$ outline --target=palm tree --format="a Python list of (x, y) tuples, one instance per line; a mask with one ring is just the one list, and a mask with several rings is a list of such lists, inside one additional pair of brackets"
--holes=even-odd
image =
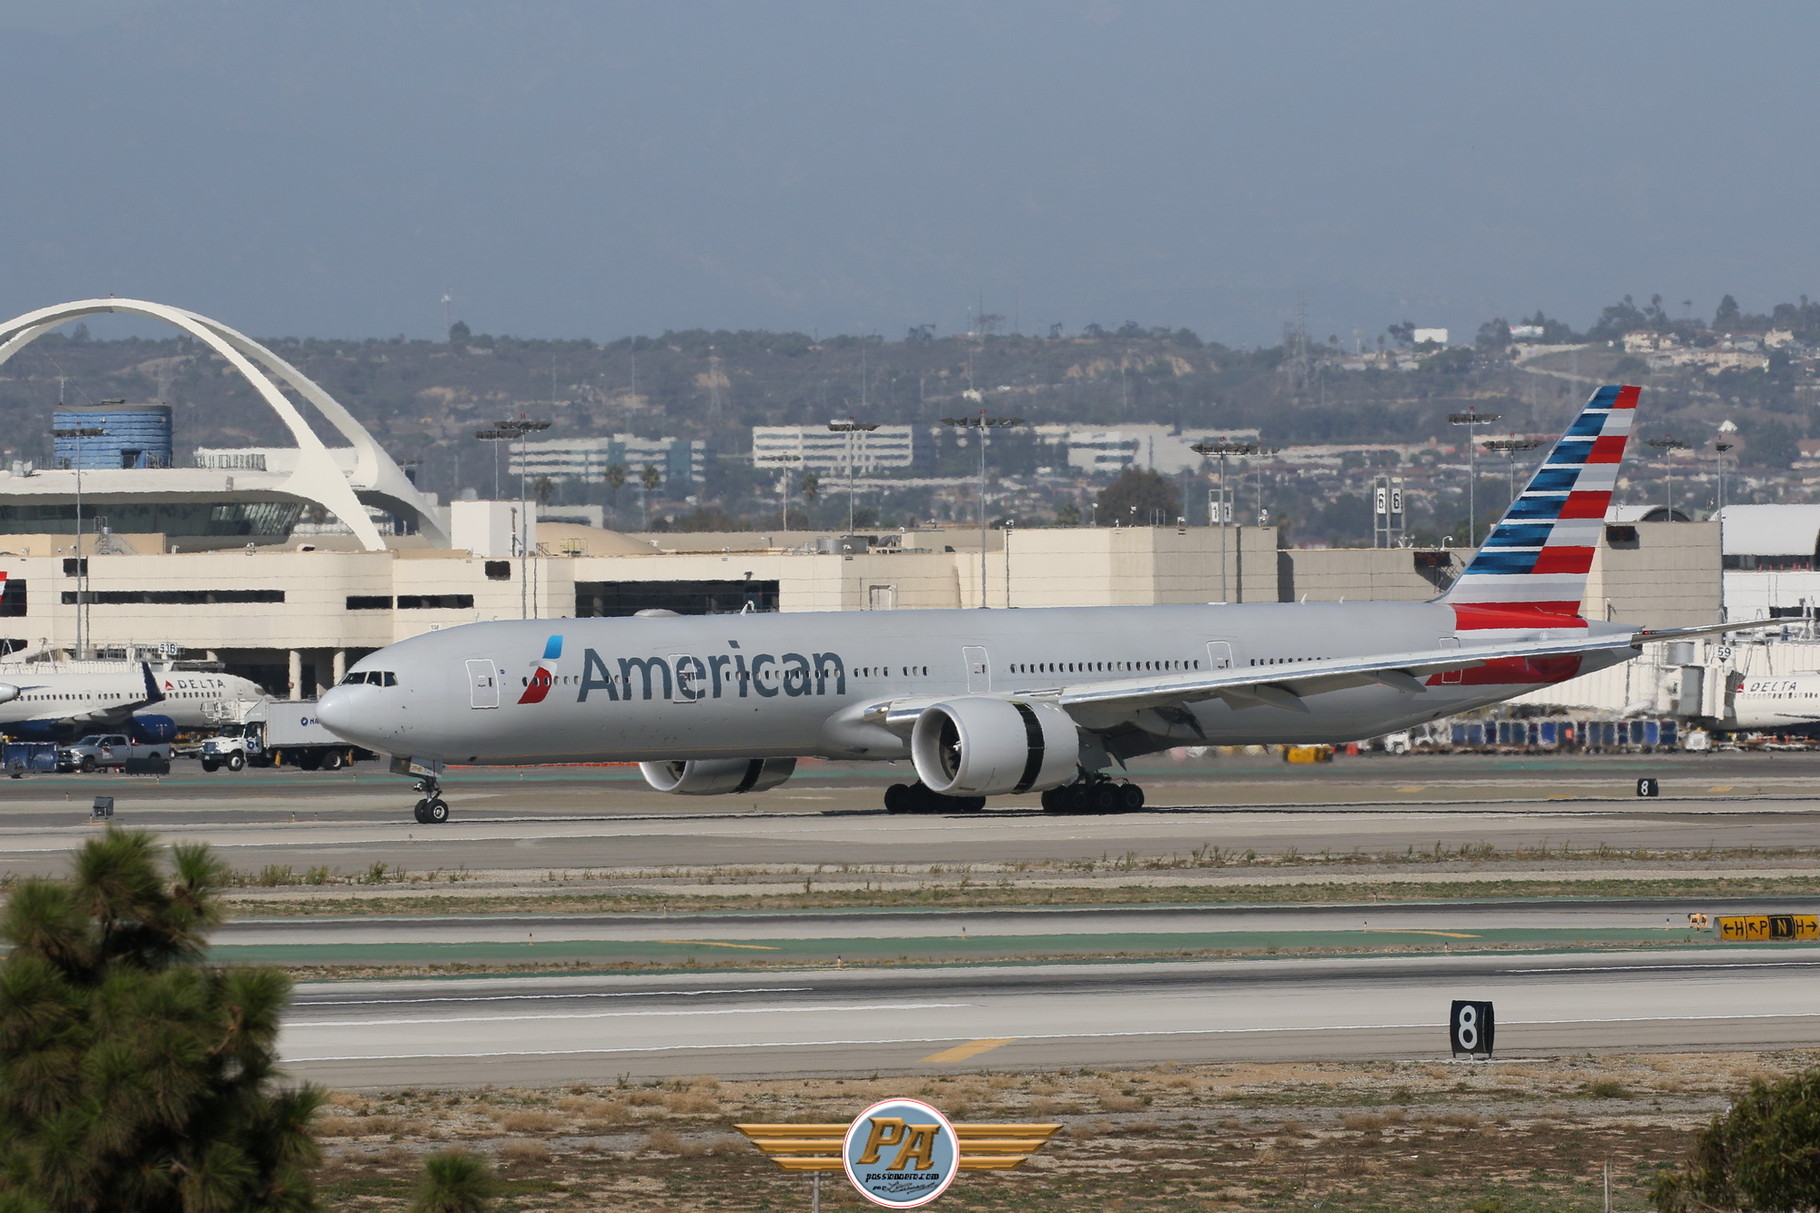
[(662, 472), (655, 465), (646, 464), (640, 475), (640, 480), (644, 490), (643, 499), (643, 514), (642, 529), (649, 529), (649, 507), (651, 494), (662, 484)]
[(228, 877), (225, 866), (202, 844), (173, 847), (169, 873), (160, 870), (157, 844), (150, 834), (112, 830), (80, 847), (70, 879), (27, 879), (16, 886), (0, 918), (0, 939), (12, 948), (0, 965), (0, 1208), (86, 1213), (109, 1209), (314, 1211), (314, 1171), (321, 1157), (308, 1125), (323, 1097), (314, 1087), (280, 1088), (275, 1053), (280, 1016), (290, 997), (290, 981), (275, 968), (204, 965), (207, 932), (222, 920), (218, 890)]
[(482, 1213), (492, 1207), (492, 1196), (495, 1189), (494, 1177), (485, 1161), (465, 1150), (453, 1149), (432, 1154), (425, 1159), (422, 1175), (408, 1213)]

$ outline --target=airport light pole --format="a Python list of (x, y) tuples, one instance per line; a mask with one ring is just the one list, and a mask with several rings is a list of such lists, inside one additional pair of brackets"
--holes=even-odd
[(979, 495), (980, 564), (980, 606), (983, 610), (987, 605), (986, 586), (987, 582), (986, 441), (987, 432), (992, 429), (1025, 425), (1025, 418), (990, 416), (983, 408), (977, 416), (942, 418), (942, 423), (958, 429), (976, 429), (980, 452)]
[(525, 439), (528, 434), (548, 429), (552, 423), (549, 419), (530, 419), (521, 414), (518, 418), (503, 420), (486, 430), (477, 431), (475, 436), (481, 440), (495, 443), (496, 479), (496, 498), (498, 493), (498, 443), (520, 442), (520, 514), (514, 526), (513, 545), (517, 549), (521, 600), (521, 618), (530, 618), (530, 606), (527, 587), (528, 533), (528, 504), (525, 479), (527, 458)]
[(1237, 441), (1214, 441), (1192, 444), (1190, 449), (1205, 457), (1217, 457), (1219, 465), (1219, 479), (1218, 483), (1219, 503), (1215, 518), (1210, 518), (1210, 524), (1220, 527), (1220, 555), (1222, 602), (1229, 602), (1227, 562), (1227, 501), (1226, 470), (1228, 457), (1255, 454), (1258, 449), (1257, 444)]
[(85, 438), (103, 436), (107, 433), (105, 428), (91, 426), (53, 429), (53, 436), (59, 438), (72, 438), (76, 441), (75, 476), (75, 568), (77, 580), (76, 605), (76, 658), (81, 659), (87, 640), (86, 612), (87, 608), (88, 570), (82, 542), (82, 478)]
[(849, 491), (849, 519), (848, 536), (854, 533), (855, 502), (855, 475), (858, 444), (863, 441), (858, 435), (869, 433), (880, 428), (878, 423), (861, 422), (851, 417), (844, 421), (832, 420), (827, 423), (828, 431), (846, 434), (845, 457)]
[(796, 453), (780, 453), (754, 456), (754, 464), (778, 465), (783, 474), (780, 481), (782, 502), (782, 530), (787, 533), (789, 529), (788, 516), (789, 483), (791, 469), (786, 465), (803, 462), (803, 455)]
[(1476, 523), (1476, 439), (1473, 427), (1494, 422), (1501, 418), (1501, 414), (1493, 412), (1481, 413), (1474, 407), (1464, 412), (1450, 413), (1447, 418), (1450, 424), (1468, 427), (1467, 451), (1469, 460), (1469, 489), (1468, 546), (1474, 548), (1478, 546)]
[(1664, 458), (1666, 483), (1667, 513), (1666, 521), (1673, 522), (1674, 506), (1672, 473), (1673, 469), (1673, 452), (1690, 449), (1692, 444), (1688, 440), (1668, 435), (1660, 438), (1647, 440), (1647, 444), (1661, 453)]
[(1713, 444), (1717, 463), (1718, 482), (1717, 489), (1717, 511), (1722, 512), (1725, 507), (1725, 498), (1724, 461), (1726, 453), (1733, 449), (1734, 443), (1720, 438)]
[(1503, 454), (1506, 458), (1509, 476), (1511, 501), (1515, 502), (1517, 495), (1514, 480), (1514, 458), (1516, 453), (1536, 449), (1540, 444), (1539, 440), (1524, 438), (1490, 439), (1481, 445), (1490, 452)]

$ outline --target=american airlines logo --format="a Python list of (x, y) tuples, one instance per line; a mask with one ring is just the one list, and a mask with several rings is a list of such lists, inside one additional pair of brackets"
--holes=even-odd
[[(590, 648), (585, 650), (577, 700), (586, 703), (592, 694), (612, 701), (670, 699), (684, 702), (728, 698), (841, 695), (846, 693), (846, 666), (841, 655), (833, 652), (743, 653), (737, 641), (727, 641), (729, 652), (704, 655), (680, 654), (609, 658)], [(547, 667), (552, 661), (547, 655), (533, 681), (552, 678)], [(530, 687), (520, 702), (539, 702), (548, 691), (547, 684), (533, 700)]]
[(559, 634), (552, 634), (547, 640), (542, 657), (535, 665), (519, 704), (538, 704), (544, 700), (553, 684), (555, 666), (561, 655), (564, 638)]

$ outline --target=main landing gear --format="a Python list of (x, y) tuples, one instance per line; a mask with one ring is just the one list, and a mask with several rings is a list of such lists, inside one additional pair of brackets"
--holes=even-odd
[(417, 801), (414, 811), (415, 820), (420, 824), (444, 824), (449, 818), (449, 806), (441, 796), (439, 782), (434, 776), (423, 779), (414, 785), (414, 790), (423, 793), (423, 798)]
[(894, 814), (927, 814), (980, 812), (985, 808), (986, 798), (982, 796), (951, 796), (935, 793), (919, 781), (911, 784), (892, 784), (885, 792), (884, 801), (887, 812)]
[(1112, 814), (1137, 812), (1145, 806), (1145, 794), (1138, 784), (1116, 781), (1102, 774), (1086, 774), (1074, 783), (1050, 789), (1042, 793), (1041, 801), (1044, 812), (1052, 814)]

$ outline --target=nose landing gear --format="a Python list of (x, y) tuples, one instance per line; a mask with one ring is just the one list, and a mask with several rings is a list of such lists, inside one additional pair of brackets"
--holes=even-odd
[(444, 824), (449, 818), (449, 807), (446, 801), (441, 798), (439, 781), (432, 775), (424, 778), (414, 785), (414, 790), (423, 793), (423, 798), (417, 801), (414, 811), (415, 820), (420, 824)]

